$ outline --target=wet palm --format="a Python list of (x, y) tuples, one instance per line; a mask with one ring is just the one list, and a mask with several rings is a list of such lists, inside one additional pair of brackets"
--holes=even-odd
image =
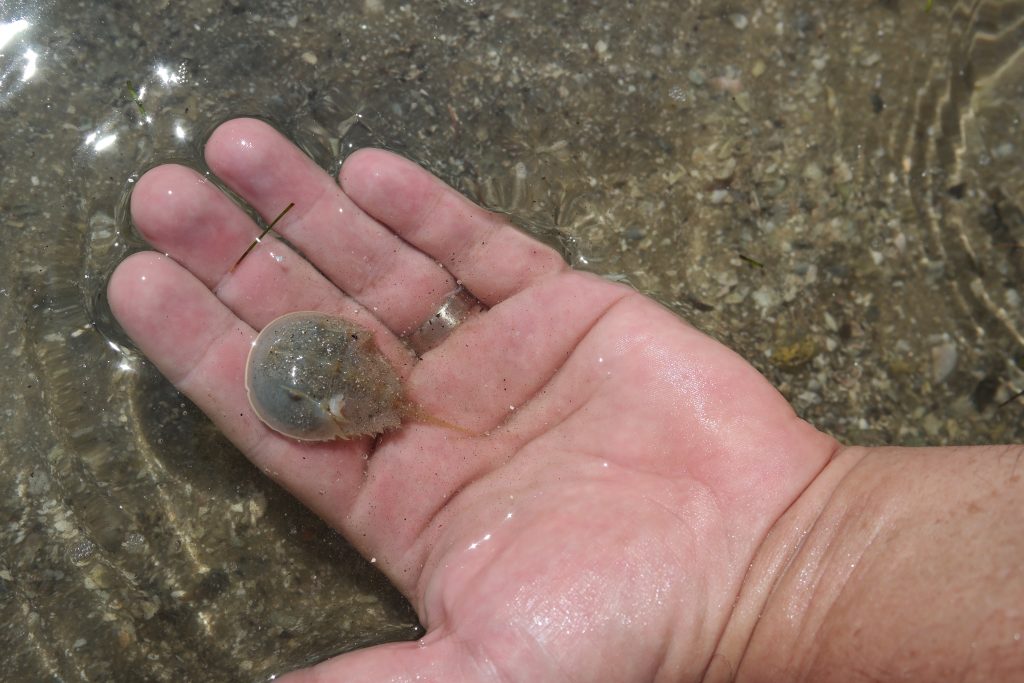
[[(207, 145), (207, 162), (222, 179), (266, 217), (295, 202), (280, 230), (316, 267), (278, 241), (264, 241), (233, 273), (228, 270), (255, 234), (256, 226), (209, 181), (181, 166), (159, 166), (140, 180), (131, 205), (137, 225), (160, 252), (135, 255), (120, 266), (110, 285), (111, 306), (127, 331), (165, 374), (206, 411), (255, 464), (289, 489), (372, 558), (411, 600), (428, 632), (421, 641), (360, 650), (293, 675), (317, 680), (574, 681), (684, 680), (701, 676), (726, 622), (748, 565), (769, 528), (824, 465), (837, 444), (798, 419), (780, 395), (744, 360), (633, 290), (569, 269), (554, 252), (468, 202), (421, 169), (387, 152), (364, 150), (346, 161), (338, 186), (276, 132), (253, 119), (223, 124)], [(312, 444), (292, 441), (262, 426), (246, 402), (242, 371), (255, 331), (280, 314), (303, 309), (327, 311), (368, 327), (406, 382), (408, 397), (437, 420), (412, 420), (380, 439)], [(442, 345), (416, 360), (399, 340), (438, 308), (457, 280), (491, 309), (461, 325)], [(438, 423), (458, 424), (472, 435)]]

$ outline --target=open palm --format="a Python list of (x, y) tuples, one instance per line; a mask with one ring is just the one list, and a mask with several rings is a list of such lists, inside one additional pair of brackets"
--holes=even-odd
[[(268, 125), (249, 118), (223, 124), (206, 144), (207, 163), (222, 181), (267, 218), (296, 203), (277, 228), (292, 246), (267, 238), (232, 273), (231, 266), (257, 233), (257, 226), (207, 178), (182, 166), (158, 166), (141, 178), (131, 200), (134, 222), (158, 251), (136, 254), (120, 265), (109, 286), (111, 306), (125, 329), (158, 367), (217, 423), (248, 457), (370, 556), (412, 602), (428, 632), (419, 642), (380, 646), (342, 656), (293, 675), (296, 680), (558, 681), (699, 679), (714, 651), (753, 555), (771, 526), (825, 464), (837, 444), (797, 418), (782, 397), (744, 360), (634, 290), (570, 269), (556, 253), (467, 200), (415, 165), (387, 152), (365, 149), (346, 160), (338, 184)], [(243, 370), (252, 339), (268, 321), (294, 310), (318, 310), (342, 316), (374, 331), (377, 344), (405, 380), (408, 398), (436, 420), (414, 419), (376, 440), (298, 443), (266, 428), (253, 414), (245, 396)], [(400, 341), (444, 302), (459, 282), (490, 309), (467, 320), (440, 346), (418, 358)]]

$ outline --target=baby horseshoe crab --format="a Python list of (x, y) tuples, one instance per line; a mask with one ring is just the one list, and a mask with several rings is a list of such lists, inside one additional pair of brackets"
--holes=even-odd
[(245, 384), (249, 400), (257, 416), (272, 429), (298, 440), (318, 441), (373, 436), (399, 426), (403, 417), (410, 412), (400, 379), (378, 348), (370, 331), (338, 317), (309, 311), (289, 313), (274, 320), (264, 327), (252, 345), (246, 365)]

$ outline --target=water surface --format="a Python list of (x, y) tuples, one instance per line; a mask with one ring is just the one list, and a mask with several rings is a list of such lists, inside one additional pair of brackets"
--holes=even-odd
[(229, 0), (208, 2), (5, 4), (0, 11), (0, 119), (4, 127), (0, 272), (1, 407), (5, 420), (0, 439), (0, 630), (5, 672), (12, 680), (257, 680), (348, 648), (419, 634), (412, 610), (348, 545), (261, 476), (138, 354), (110, 318), (103, 296), (105, 279), (123, 256), (143, 247), (125, 211), (132, 183), (150, 166), (171, 160), (203, 169), (202, 143), (217, 123), (236, 115), (258, 115), (275, 124), (332, 173), (354, 148), (379, 144), (407, 154), (464, 192), (561, 246), (576, 266), (633, 283), (745, 355), (790, 398), (801, 415), (845, 441), (864, 443), (983, 443), (1024, 439), (1020, 401), (1005, 403), (1024, 387), (1020, 277), (1024, 252), (1024, 134), (1024, 2), (917, 2), (494, 2), (467, 0), (273, 3)]

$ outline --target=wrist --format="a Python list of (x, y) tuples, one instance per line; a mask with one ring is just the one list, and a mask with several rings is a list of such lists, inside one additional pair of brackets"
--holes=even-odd
[(750, 564), (729, 620), (703, 679), (705, 683), (716, 683), (735, 680), (756, 632), (761, 629), (762, 615), (786, 578), (794, 568), (794, 564), (825, 508), (846, 476), (866, 454), (864, 449), (845, 447), (839, 449), (821, 472), (772, 526)]
[(720, 651), (709, 671), (709, 680), (847, 680), (860, 677), (876, 680), (1001, 680), (1024, 672), (1024, 580), (1018, 567), (1024, 562), (1024, 449), (1017, 447), (977, 447), (969, 448), (843, 448), (772, 529), (754, 558)]

